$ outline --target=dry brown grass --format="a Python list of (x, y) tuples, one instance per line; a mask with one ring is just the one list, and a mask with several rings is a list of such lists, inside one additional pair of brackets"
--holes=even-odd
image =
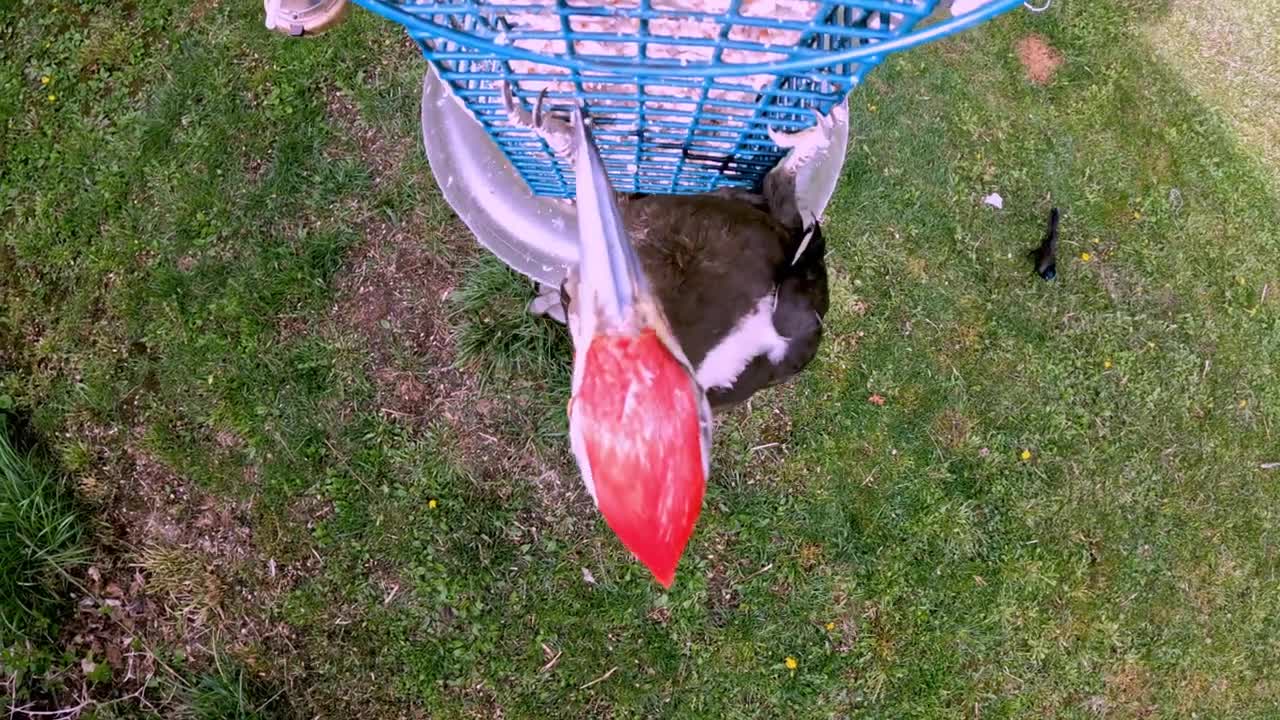
[(1277, 109), (1280, 92), (1280, 0), (1250, 0), (1228, 3), (1209, 3), (1192, 0), (1170, 0), (1168, 14), (1147, 28), (1147, 37), (1160, 57), (1177, 69), (1194, 92), (1228, 119), (1250, 152), (1268, 163), (1271, 176), (1280, 188), (1280, 114)]

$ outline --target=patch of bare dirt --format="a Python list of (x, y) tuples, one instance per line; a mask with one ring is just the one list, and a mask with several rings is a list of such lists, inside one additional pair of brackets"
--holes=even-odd
[[(330, 316), (339, 328), (356, 334), (371, 355), (372, 377), (389, 390), (390, 399), (408, 401), (417, 406), (444, 387), (461, 381), (449, 367), (452, 346), (444, 302), (457, 283), (456, 272), (441, 259), (430, 253), (423, 238), (425, 229), (418, 223), (393, 224), (388, 220), (372, 219), (360, 228), (365, 240), (349, 254), (335, 281), (337, 297)], [(397, 364), (397, 355), (404, 352), (414, 360)], [(401, 365), (411, 363), (416, 374)]]
[(461, 688), (455, 691), (463, 700), (465, 717), (480, 720), (503, 720), (506, 716), (495, 691), (486, 684), (480, 683), (473, 686)]
[(1045, 37), (1036, 33), (1032, 33), (1019, 40), (1016, 46), (1017, 55), (1026, 72), (1027, 77), (1031, 82), (1044, 87), (1050, 83), (1064, 61), (1064, 57), (1061, 52), (1051, 46)]
[(1096, 272), (1100, 283), (1113, 302), (1121, 302), (1132, 301), (1140, 296), (1141, 290), (1136, 280), (1124, 271), (1110, 264), (1099, 261), (1096, 266)]
[(862, 635), (864, 619), (875, 609), (874, 605), (853, 600), (843, 591), (838, 591), (833, 594), (832, 602), (835, 616), (826, 627), (832, 638), (833, 647), (838, 654), (845, 655), (853, 651)]
[(748, 411), (760, 403), (768, 403), (768, 414), (756, 424), (756, 437), (758, 452), (782, 448), (793, 436), (793, 424), (791, 416), (783, 410), (787, 401), (794, 396), (794, 384), (784, 383), (768, 389), (748, 400), (744, 406)]
[[(76, 669), (87, 676), (104, 664), (110, 665), (112, 682), (98, 689), (83, 689), (81, 698), (64, 698), (63, 708), (77, 701), (91, 707), (97, 692), (130, 699), (140, 706), (162, 711), (167, 700), (152, 696), (153, 679), (179, 679), (165, 659), (181, 651), (189, 668), (198, 668), (211, 661), (214, 652), (229, 652), (253, 667), (255, 656), (289, 644), (290, 627), (270, 618), (272, 609), (290, 585), (274, 567), (268, 568), (255, 547), (251, 501), (238, 502), (210, 494), (143, 449), (141, 428), (127, 429), (84, 421), (68, 432), (87, 443), (93, 456), (93, 469), (81, 478), (81, 493), (98, 507), (104, 524), (98, 532), (96, 560), (87, 570), (75, 614), (63, 628), (62, 648), (83, 660)], [(66, 687), (91, 687), (72, 680)]]
[[(365, 218), (359, 229), (364, 240), (349, 253), (335, 279), (335, 300), (325, 332), (354, 342), (356, 352), (367, 356), (364, 369), (375, 385), (379, 413), (418, 430), (443, 422), (450, 430), (446, 437), (478, 482), (499, 495), (513, 492), (512, 477), (537, 484), (543, 507), (540, 524), (559, 521), (580, 513), (585, 494), (567, 456), (545, 457), (530, 439), (513, 430), (526, 424), (519, 404), (481, 386), (474, 376), (455, 365), (455, 339), (449, 313), (449, 296), (462, 280), (462, 271), (479, 250), (469, 230), (455, 218), (433, 228), (421, 214), (411, 214), (398, 222), (354, 208), (352, 215)], [(353, 139), (376, 182), (385, 182), (403, 172), (404, 148), (417, 145), (373, 130), (360, 118), (358, 110), (343, 94), (332, 90), (328, 95), (328, 113), (342, 132)]]
[(1113, 669), (1104, 675), (1104, 694), (1100, 697), (1091, 698), (1092, 709), (1100, 716), (1139, 719), (1153, 717), (1158, 709), (1153, 700), (1152, 678), (1149, 670), (1137, 663), (1126, 662), (1121, 666)]
[(547, 507), (560, 511), (584, 497), (576, 477), (567, 477), (562, 458), (545, 458), (529, 437), (517, 436), (510, 428), (519, 427), (521, 408), (508, 398), (495, 397), (492, 389), (484, 389), (472, 375), (456, 367), (453, 328), (448, 316), (448, 296), (460, 281), (456, 257), (469, 257), (474, 249), (459, 247), (452, 264), (428, 252), (419, 229), (376, 221), (365, 227), (365, 242), (350, 254), (336, 281), (336, 301), (331, 311), (332, 331), (355, 342), (357, 351), (367, 356), (365, 371), (375, 384), (377, 409), (383, 415), (417, 430), (444, 422), (451, 431), (442, 439), (456, 450), (480, 483), (500, 496), (514, 491), (512, 477), (537, 483)]
[[(749, 444), (747, 461), (743, 460), (737, 447), (714, 443), (712, 462), (713, 467), (734, 468), (737, 472), (721, 475), (717, 482), (755, 486), (774, 486), (783, 483), (782, 472), (794, 432), (793, 421), (786, 409), (795, 392), (795, 386), (788, 382), (764, 390), (743, 403), (718, 411), (714, 419), (717, 433), (721, 426), (738, 428)], [(762, 407), (766, 412), (757, 412)]]
[(352, 152), (357, 159), (369, 169), (374, 184), (379, 185), (397, 176), (403, 163), (419, 146), (417, 141), (406, 142), (406, 138), (373, 127), (367, 123), (352, 100), (338, 89), (330, 87), (326, 92), (326, 112), (330, 122), (342, 137), (348, 141), (326, 149), (326, 155), (332, 159), (349, 156)]
[(1177, 715), (1183, 717), (1191, 717), (1197, 714), (1197, 710), (1201, 708), (1216, 707), (1221, 708), (1228, 701), (1229, 682), (1223, 677), (1212, 677), (1204, 673), (1190, 672), (1183, 675), (1174, 685), (1177, 699)]
[(271, 164), (270, 159), (257, 154), (250, 153), (244, 167), (246, 180), (250, 187), (255, 187), (260, 184)]
[(739, 569), (729, 548), (730, 535), (719, 533), (713, 537), (706, 559), (710, 566), (707, 581), (707, 608), (712, 624), (721, 628), (729, 622), (742, 601), (738, 588)]
[[(429, 227), (420, 214), (412, 214), (396, 222), (358, 206), (344, 210), (344, 216), (362, 218), (358, 231), (364, 240), (348, 254), (335, 280), (335, 301), (327, 331), (354, 337), (370, 357), (366, 368), (377, 386), (380, 411), (395, 418), (418, 422), (433, 417), (441, 404), (458, 393), (475, 389), (452, 365), (453, 351), (446, 300), (458, 283), (461, 264), (476, 253), (468, 231), (457, 219), (440, 228)], [(326, 151), (332, 158), (351, 154), (368, 168), (375, 185), (399, 178), (413, 140), (372, 128), (351, 99), (334, 87), (326, 90), (326, 111), (341, 140)], [(433, 253), (428, 244), (432, 235), (448, 242), (448, 254)], [(426, 176), (418, 181), (431, 182)]]

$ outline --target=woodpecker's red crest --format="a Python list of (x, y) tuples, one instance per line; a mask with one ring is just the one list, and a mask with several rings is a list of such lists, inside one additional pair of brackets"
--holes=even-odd
[(709, 467), (711, 418), (708, 402), (648, 283), (625, 230), (619, 206), (580, 109), (575, 114), (575, 166), (581, 262), (571, 275), (569, 322), (575, 346), (573, 393), (569, 408), (571, 443), (583, 480), (610, 528), (665, 588), (669, 587), (700, 513)]

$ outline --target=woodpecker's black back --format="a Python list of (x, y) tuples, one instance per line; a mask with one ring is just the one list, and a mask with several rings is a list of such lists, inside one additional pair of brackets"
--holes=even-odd
[[(763, 298), (773, 298), (772, 327), (785, 341), (785, 353), (772, 360), (767, 353), (754, 356), (728, 386), (705, 388), (713, 408), (739, 403), (763, 388), (780, 383), (801, 371), (815, 357), (822, 335), (822, 322), (829, 305), (824, 239), (816, 223), (808, 229), (789, 229), (769, 214), (767, 203), (757, 195), (741, 193), (714, 195), (633, 195), (622, 199), (624, 221), (646, 275), (685, 354), (696, 371), (708, 354), (727, 340), (745, 317), (757, 311)], [(795, 257), (806, 236), (810, 238), (800, 258)], [(568, 311), (568, 295), (562, 291), (562, 299)]]
[[(828, 279), (825, 264), (825, 241), (816, 223), (812, 228), (812, 235), (801, 256), (794, 265), (785, 264), (776, 268), (777, 302), (773, 317), (774, 325), (778, 333), (790, 341), (782, 362), (774, 363), (765, 355), (755, 357), (732, 387), (725, 389), (712, 389), (708, 394), (710, 403), (716, 407), (743, 402), (757, 391), (784, 381), (803, 370), (815, 357), (823, 334), (823, 319), (829, 307)], [(792, 247), (792, 258), (799, 242)]]

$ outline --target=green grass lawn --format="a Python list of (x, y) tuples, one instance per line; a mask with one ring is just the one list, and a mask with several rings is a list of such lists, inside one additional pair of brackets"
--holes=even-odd
[[(1167, 10), (1161, 3), (1067, 0), (1041, 15), (1018, 12), (963, 35), (889, 60), (853, 97), (850, 157), (828, 215), (833, 301), (820, 358), (799, 380), (720, 420), (706, 509), (675, 586), (666, 594), (630, 559), (591, 508), (566, 447), (568, 340), (560, 327), (524, 314), (530, 286), (483, 255), (441, 198), (422, 154), (417, 126), (422, 63), (399, 29), (355, 8), (345, 25), (307, 42), (267, 34), (260, 3), (7, 2), (0, 10), (0, 412), (11, 405), (72, 481), (95, 553), (55, 633), (5, 636), (10, 702), (48, 710), (82, 703), (99, 717), (1276, 718), (1280, 714), (1280, 470), (1261, 467), (1280, 458), (1280, 205), (1255, 133), (1240, 134), (1148, 42)], [(1026, 260), (1053, 205), (1063, 210), (1058, 280), (1039, 281)], [(1029, 82), (1015, 48), (1034, 31), (1065, 60), (1047, 86)], [(993, 190), (1006, 200), (1001, 212), (980, 203)]]
[(1157, 51), (1157, 57), (1170, 63), (1211, 107), (1221, 112), (1247, 144), (1247, 151), (1265, 158), (1276, 184), (1280, 188), (1280, 113), (1275, 112), (1275, 98), (1280, 96), (1280, 44), (1274, 40), (1275, 29), (1280, 26), (1280, 0), (1257, 0), (1239, 3), (1200, 3), (1193, 0), (1170, 0), (1169, 11), (1145, 27), (1145, 33)]

